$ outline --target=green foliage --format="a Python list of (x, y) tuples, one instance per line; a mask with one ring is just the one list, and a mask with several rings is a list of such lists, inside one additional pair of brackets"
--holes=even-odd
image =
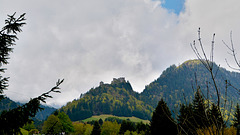
[(67, 115), (63, 112), (59, 112), (57, 116), (59, 119), (61, 123), (63, 128), (62, 127), (62, 131), (63, 131), (68, 134), (69, 133), (74, 131), (74, 129), (72, 123), (72, 122), (68, 116), (69, 115)]
[(37, 129), (31, 129), (28, 134), (31, 135), (38, 134), (39, 132), (39, 130)]
[(20, 128), (20, 133), (19, 134), (25, 135), (29, 135), (29, 132), (27, 130)]
[(42, 133), (47, 134), (57, 134), (61, 132), (63, 128), (62, 125), (62, 124), (58, 117), (54, 115), (50, 115), (46, 121), (45, 121), (43, 126)]
[(68, 134), (69, 133), (74, 132), (74, 128), (70, 119), (64, 112), (61, 112), (55, 111), (54, 114), (50, 115), (46, 121), (44, 123), (42, 131), (44, 133), (57, 133), (64, 132)]
[[(212, 101), (216, 101), (217, 97), (216, 92), (213, 86), (211, 85), (206, 86), (206, 82), (209, 82), (209, 84), (213, 84), (210, 76), (207, 70), (199, 60), (189, 60), (178, 66), (173, 65), (166, 69), (161, 75), (158, 79), (147, 85), (141, 94), (140, 97), (141, 100), (155, 108), (162, 97), (168, 105), (170, 110), (174, 110), (178, 105), (182, 103), (191, 102), (196, 89), (197, 89), (194, 84), (197, 79), (197, 84), (201, 87), (201, 91), (204, 96)], [(216, 64), (213, 62), (213, 70), (214, 72), (218, 70), (217, 75), (216, 73), (215, 79), (217, 84), (220, 89), (220, 93), (225, 93), (225, 79), (232, 83), (230, 84), (240, 89), (240, 83), (237, 81), (240, 80), (240, 74), (236, 72), (230, 72), (223, 68), (218, 69)], [(235, 106), (238, 100), (239, 96), (236, 90), (232, 87), (228, 87), (227, 99), (231, 99)], [(226, 106), (231, 106), (230, 102), (227, 102)], [(196, 72), (196, 78), (194, 77)], [(222, 96), (222, 101), (224, 101), (223, 98)]]
[(210, 117), (210, 124), (215, 125), (216, 129), (220, 130), (222, 126), (225, 127), (221, 111), (219, 109), (215, 104), (212, 104), (209, 115)]
[(35, 129), (35, 126), (33, 121), (26, 123), (22, 128), (28, 131), (33, 130), (31, 129)]
[(102, 126), (101, 135), (117, 135), (120, 129), (120, 125), (116, 122), (105, 121)]
[(135, 123), (132, 122), (128, 120), (123, 120), (121, 124), (121, 125), (120, 129), (119, 134), (124, 134), (127, 130), (130, 131), (135, 131), (136, 129)]
[(121, 124), (124, 120), (120, 118), (116, 117), (109, 117), (104, 120), (107, 121), (115, 122), (115, 121), (119, 124)]
[(0, 113), (4, 110), (6, 110), (13, 109), (18, 107), (17, 103), (13, 101), (7, 97), (5, 97), (5, 98), (1, 100), (0, 105)]
[(206, 106), (204, 102), (204, 100), (201, 94), (199, 89), (201, 88), (198, 88), (197, 92), (195, 94), (193, 101), (193, 111), (192, 115), (194, 118), (194, 122), (191, 123), (197, 128), (201, 128), (208, 127), (210, 126), (210, 124), (208, 120), (208, 116), (207, 111), (208, 111)]
[(220, 110), (216, 104), (212, 103), (212, 105), (207, 105), (200, 92), (200, 89), (198, 89), (198, 90), (195, 94), (193, 101), (194, 102), (187, 105), (182, 104), (179, 111), (178, 122), (179, 129), (180, 134), (188, 134), (192, 135), (206, 133), (205, 129), (206, 130), (211, 130), (212, 133), (217, 134), (223, 131), (220, 131), (225, 127), (221, 111)]
[(150, 119), (153, 108), (138, 99), (139, 95), (139, 94), (133, 91), (131, 86), (129, 82), (123, 81), (118, 81), (117, 79), (110, 84), (103, 84), (98, 87), (87, 92), (83, 97), (68, 104), (62, 108), (60, 109), (67, 113), (72, 121), (82, 120), (90, 117), (94, 115), (107, 114), (111, 114), (117, 116), (121, 116), (130, 117), (134, 116), (143, 119)]
[(74, 131), (75, 132), (71, 134), (78, 135), (90, 135), (92, 131), (93, 128), (94, 127), (89, 124), (82, 123), (78, 122), (73, 122)]

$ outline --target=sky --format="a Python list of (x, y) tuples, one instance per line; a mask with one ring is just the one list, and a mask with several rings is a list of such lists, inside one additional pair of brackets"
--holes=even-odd
[(4, 21), (8, 14), (12, 14), (15, 12), (19, 15), (26, 12), (27, 24), (23, 28), (23, 32), (18, 35), (19, 39), (14, 47), (14, 51), (10, 56), (10, 64), (6, 66), (7, 72), (3, 75), (10, 77), (8, 90), (4, 92), (7, 96), (16, 101), (25, 102), (32, 98), (36, 97), (47, 91), (53, 87), (58, 79), (65, 79), (61, 87), (62, 94), (52, 94), (53, 98), (46, 101), (49, 106), (60, 107), (68, 102), (80, 97), (81, 93), (86, 93), (90, 88), (98, 87), (100, 81), (110, 83), (113, 78), (125, 77), (131, 84), (134, 90), (138, 92), (142, 92), (146, 85), (158, 78), (165, 69), (174, 64), (178, 66), (185, 61), (191, 59), (197, 59), (190, 46), (193, 41), (198, 39), (198, 28), (201, 27), (201, 37), (207, 54), (209, 54), (213, 33), (216, 33), (214, 52), (214, 59), (217, 64), (228, 69), (225, 58), (234, 66), (232, 58), (228, 53), (226, 46), (222, 43), (222, 39), (228, 44), (230, 44), (230, 33), (232, 30), (234, 43), (236, 50), (240, 50), (239, 46), (240, 42), (240, 13), (240, 1), (236, 0), (170, 0), (89, 0), (43, 0), (39, 1), (25, 0), (20, 1), (16, 0), (0, 0), (0, 27), (4, 27)]

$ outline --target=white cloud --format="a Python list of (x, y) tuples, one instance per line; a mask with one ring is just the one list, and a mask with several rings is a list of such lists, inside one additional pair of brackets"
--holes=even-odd
[[(234, 34), (240, 31), (238, 26), (239, 20), (239, 2), (232, 0), (226, 1), (193, 1), (187, 0), (185, 4), (185, 11), (178, 16), (168, 11), (160, 6), (160, 1), (140, 0), (105, 0), (95, 1), (91, 0), (49, 1), (32, 1), (28, 0), (12, 2), (13, 1), (1, 0), (0, 11), (0, 16), (2, 19), (1, 25), (7, 14), (15, 12), (20, 13), (26, 12), (27, 24), (19, 35), (19, 40), (11, 57), (10, 63), (7, 74), (11, 77), (9, 90), (6, 95), (16, 100), (26, 100), (26, 97), (33, 97), (37, 96), (51, 88), (58, 78), (66, 78), (62, 86), (62, 94), (54, 94), (54, 98), (48, 101), (48, 104), (62, 105), (84, 93), (92, 87), (97, 87), (100, 81), (111, 83), (112, 78), (124, 76), (130, 81), (136, 91), (141, 92), (145, 86), (158, 77), (164, 69), (173, 64), (178, 64), (188, 59), (195, 58), (189, 44), (194, 39), (196, 39), (198, 26), (202, 28), (203, 40), (207, 43), (211, 43), (211, 33), (216, 32), (217, 36), (216, 57), (217, 61), (224, 63), (224, 58), (227, 54), (221, 40), (228, 40), (230, 30), (234, 30)], [(235, 35), (236, 42), (240, 43)]]

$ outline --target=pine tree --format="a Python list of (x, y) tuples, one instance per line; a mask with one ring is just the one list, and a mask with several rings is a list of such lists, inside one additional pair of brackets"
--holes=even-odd
[(94, 124), (93, 129), (91, 133), (91, 135), (100, 135), (101, 134), (101, 130), (100, 125), (98, 121), (95, 121)]
[(160, 131), (162, 133), (167, 133), (173, 135), (177, 134), (177, 127), (172, 117), (171, 118), (171, 113), (166, 103), (161, 99), (158, 104), (153, 114), (150, 125), (151, 134), (154, 135), (159, 135)]
[(237, 127), (237, 135), (240, 135), (240, 111), (239, 104), (237, 104), (234, 116), (233, 123), (233, 125), (236, 129)]

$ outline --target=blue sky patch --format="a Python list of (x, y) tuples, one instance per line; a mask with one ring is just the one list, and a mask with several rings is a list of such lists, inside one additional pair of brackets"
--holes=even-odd
[(185, 0), (161, 0), (162, 4), (162, 8), (163, 7), (167, 9), (171, 12), (173, 12), (178, 15), (180, 14), (180, 12), (184, 10), (184, 6)]

